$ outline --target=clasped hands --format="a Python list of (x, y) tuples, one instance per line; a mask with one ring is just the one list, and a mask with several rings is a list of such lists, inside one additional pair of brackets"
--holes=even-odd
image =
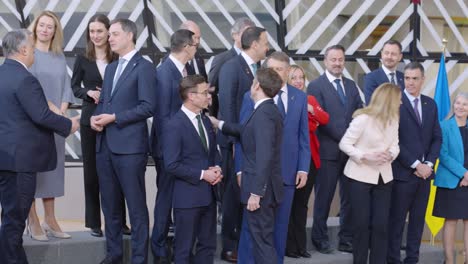
[(215, 166), (213, 167), (209, 167), (208, 170), (205, 170), (203, 171), (202, 180), (204, 180), (214, 186), (215, 185), (219, 183), (222, 179), (223, 177), (221, 168), (219, 166)]
[(393, 159), (391, 154), (387, 149), (387, 151), (368, 153), (364, 154), (361, 160), (362, 160), (362, 162), (368, 165), (377, 165), (379, 166), (392, 161), (392, 159)]
[(99, 114), (101, 115), (93, 116), (90, 119), (90, 124), (92, 129), (98, 132), (100, 132), (102, 131), (104, 127), (113, 122), (116, 120), (115, 114)]
[(416, 167), (415, 169), (416, 169), (414, 173), (417, 177), (424, 179), (424, 180), (428, 178), (432, 175), (433, 169), (427, 164), (423, 163), (419, 163)]

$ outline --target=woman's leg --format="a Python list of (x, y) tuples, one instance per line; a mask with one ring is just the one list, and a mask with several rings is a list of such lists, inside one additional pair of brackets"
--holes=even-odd
[[(445, 263), (449, 264), (454, 263), (455, 238), (456, 225), (457, 221), (456, 219), (446, 219), (444, 224), (443, 231), (443, 242), (445, 257)], [(466, 232), (467, 232), (466, 228), (465, 229), (465, 242), (467, 237)], [(465, 223), (465, 227), (466, 227), (466, 222)]]

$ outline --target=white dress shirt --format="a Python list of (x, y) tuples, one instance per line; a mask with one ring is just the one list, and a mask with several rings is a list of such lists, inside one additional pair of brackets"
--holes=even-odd
[(326, 70), (325, 73), (328, 79), (335, 89), (336, 91), (337, 89), (337, 84), (335, 82), (336, 79), (339, 79), (342, 87), (343, 88), (343, 92), (346, 96), (345, 88), (344, 87), (344, 83), (342, 79), (342, 76), (341, 76), (338, 78), (334, 76)]
[[(133, 49), (125, 55), (121, 57), (118, 58), (120, 59), (122, 58), (126, 60), (122, 63), (122, 68), (120, 72), (121, 75), (124, 71), (129, 62), (137, 52), (137, 50), (135, 49)], [(117, 71), (116, 71), (113, 79), (114, 79), (115, 82), (115, 76), (116, 78)]]
[(183, 77), (184, 75), (184, 70), (186, 65), (181, 62), (177, 59), (171, 54), (170, 53), (169, 58), (175, 65), (178, 70), (181, 74)]
[[(288, 93), (287, 85), (284, 85), (281, 89), (281, 90), (283, 93), (281, 95), (281, 99), (283, 103), (285, 109), (285, 113), (287, 113), (288, 109), (288, 98), (287, 91)], [(274, 97), (274, 101), (277, 106), (278, 103), (279, 93)]]
[(383, 65), (382, 64), (382, 68), (387, 77), (390, 83), (391, 81), (392, 75), (391, 77), (390, 73), (394, 73), (394, 79), (397, 85), (398, 85), (398, 81), (396, 73), (396, 69), (395, 71), (392, 71)]
[(256, 64), (256, 62), (248, 55), (244, 52), (242, 51), (240, 54), (244, 59), (246, 61), (247, 65), (249, 65), (250, 68), (252, 73), (254, 73), (254, 68), (253, 70), (252, 64)]

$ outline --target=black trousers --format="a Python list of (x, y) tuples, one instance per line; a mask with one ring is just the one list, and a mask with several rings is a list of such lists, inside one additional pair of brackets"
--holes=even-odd
[(288, 227), (288, 231), (286, 248), (286, 252), (292, 252), (297, 253), (307, 251), (306, 225), (307, 221), (308, 205), (309, 200), (315, 181), (317, 170), (313, 161), (311, 160), (309, 172), (307, 182), (303, 188), (295, 190), (294, 197), (292, 205), (290, 218)]
[(19, 173), (7, 171), (0, 171), (0, 204), (2, 208), (2, 223), (0, 229), (0, 263), (5, 264), (28, 264), (23, 245), (22, 235), (25, 228), (25, 223), (34, 197), (36, 185), (36, 173)]
[(223, 212), (221, 235), (222, 233), (222, 251), (236, 251), (240, 235), (240, 231), (242, 220), (242, 208), (240, 200), (240, 188), (237, 183), (237, 178), (234, 171), (234, 165), (232, 149), (232, 144), (227, 144), (230, 146), (224, 147), (221, 146), (222, 160), (222, 169), (224, 176), (224, 191), (222, 201), (222, 214)]
[[(99, 183), (96, 166), (96, 133), (90, 126), (81, 124), (80, 128), (81, 138), (81, 143), (83, 162), (84, 182), (85, 204), (85, 227), (92, 228), (101, 228), (101, 213), (100, 198)], [(124, 226), (126, 223), (126, 219), (125, 200), (122, 198), (122, 222)]]
[(386, 263), (388, 239), (388, 223), (392, 191), (393, 182), (383, 183), (381, 177), (377, 185), (371, 184), (349, 179), (349, 184), (351, 207), (353, 242), (353, 264), (367, 264), (369, 258), (369, 264), (377, 264)]

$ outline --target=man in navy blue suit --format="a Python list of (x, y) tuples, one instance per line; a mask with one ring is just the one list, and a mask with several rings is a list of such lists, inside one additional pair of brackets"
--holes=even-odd
[(186, 68), (187, 62), (192, 59), (196, 51), (196, 45), (193, 38), (194, 33), (185, 29), (180, 29), (173, 33), (171, 37), (171, 52), (161, 65), (157, 68), (156, 81), (156, 89), (158, 93), (156, 105), (156, 112), (153, 118), (152, 133), (151, 137), (152, 141), (152, 154), (155, 161), (157, 175), (157, 179), (156, 183), (158, 190), (155, 203), (154, 214), (154, 224), (152, 232), (151, 245), (152, 250), (156, 263), (165, 263), (170, 261), (170, 251), (167, 244), (167, 238), (172, 206), (172, 198), (174, 179), (165, 173), (161, 141), (162, 132), (171, 117), (179, 111), (182, 104), (182, 100), (179, 95), (179, 84), (181, 79), (188, 74)]
[(121, 203), (122, 193), (127, 203), (132, 227), (132, 263), (147, 263), (149, 218), (146, 203), (145, 180), (145, 173), (149, 149), (149, 140), (146, 120), (154, 114), (156, 95), (156, 75), (153, 65), (139, 54), (135, 48), (137, 29), (135, 23), (127, 19), (117, 19), (112, 22), (109, 31), (109, 41), (112, 51), (119, 55), (119, 60), (107, 66), (100, 99), (94, 114), (91, 118), (91, 127), (98, 132), (97, 137), (96, 155), (102, 206), (105, 219), (105, 231), (107, 246), (106, 258), (100, 263), (105, 264), (121, 263), (123, 254), (121, 213), (123, 209)]
[[(163, 129), (163, 144), (164, 161), (167, 175), (174, 178), (174, 186), (173, 201), (175, 225), (175, 263), (187, 264), (192, 263), (196, 264), (213, 263), (216, 246), (216, 206), (214, 186), (222, 180), (221, 170), (217, 163), (219, 159), (216, 145), (215, 132), (209, 120), (201, 111), (208, 106), (210, 99), (209, 87), (202, 75), (192, 75), (181, 79), (179, 91), (183, 104), (180, 109), (171, 119)], [(191, 254), (196, 240), (195, 254)]]
[[(238, 55), (234, 57), (224, 64), (221, 68), (218, 82), (223, 84), (219, 88), (219, 100), (220, 104), (219, 117), (228, 122), (239, 123), (239, 118), (240, 110), (244, 94), (248, 91), (252, 84), (257, 68), (257, 63), (265, 58), (268, 48), (268, 41), (265, 29), (257, 27), (249, 27), (242, 33), (241, 42), (243, 51)], [(226, 177), (225, 190), (223, 200), (223, 214), (222, 231), (223, 244), (221, 254), (221, 259), (233, 262), (237, 262), (237, 247), (239, 236), (241, 217), (241, 211), (239, 189), (234, 175), (233, 154), (233, 145), (235, 141), (233, 137), (228, 137), (220, 134), (218, 140), (221, 150), (223, 161), (222, 169)]]
[(77, 118), (68, 119), (49, 110), (47, 102), (41, 86), (37, 79), (27, 70), (34, 62), (34, 42), (30, 31), (23, 29), (8, 32), (2, 39), (3, 53), (6, 58), (4, 63), (0, 68), (0, 122), (0, 202), (2, 209), (2, 215), (0, 231), (0, 263), (5, 264), (21, 263), (28, 264), (25, 252), (22, 246), (22, 236), (29, 210), (33, 200), (36, 187), (36, 173), (52, 170), (56, 167), (57, 159), (54, 140), (54, 132), (64, 137), (75, 132), (79, 127), (79, 122)]
[[(284, 52), (274, 52), (264, 61), (264, 67), (274, 69), (282, 79), (282, 86), (278, 94), (274, 98), (275, 103), (282, 114), (283, 122), (283, 138), (286, 139), (281, 143), (281, 173), (283, 181), (283, 199), (278, 208), (276, 213), (274, 233), (275, 243), (278, 259), (278, 263), (283, 263), (285, 252), (288, 227), (290, 213), (295, 190), (304, 187), (307, 181), (307, 177), (310, 164), (310, 149), (307, 110), (307, 99), (306, 94), (291, 86), (287, 85), (290, 64), (289, 63), (289, 58)], [(247, 231), (242, 228), (241, 240), (241, 244), (246, 247), (238, 250), (247, 254), (239, 254), (239, 263), (253, 263), (251, 248), (251, 239)], [(244, 123), (254, 110), (254, 103), (251, 98), (249, 91), (244, 96), (240, 116), (241, 123)], [(236, 145), (236, 171), (238, 176), (243, 173), (239, 165), (238, 159), (242, 159), (243, 155), (240, 145)]]
[(365, 100), (367, 104), (370, 100), (373, 92), (380, 84), (388, 82), (398, 85), (404, 90), (404, 86), (403, 73), (397, 70), (398, 63), (402, 60), (402, 47), (399, 41), (393, 40), (389, 40), (385, 42), (383, 47), (381, 51), (381, 55), (382, 67), (379, 68), (365, 75), (364, 80), (364, 88)]
[(340, 45), (334, 45), (326, 48), (324, 60), (326, 71), (318, 78), (309, 83), (307, 93), (314, 96), (322, 107), (330, 115), (330, 122), (326, 125), (318, 127), (317, 134), (320, 144), (320, 151), (321, 167), (318, 171), (314, 190), (315, 192), (315, 198), (312, 233), (312, 241), (314, 245), (319, 252), (328, 254), (332, 252), (328, 236), (327, 221), (332, 200), (335, 193), (337, 183), (340, 182), (340, 220), (339, 245), (338, 250), (348, 252), (352, 252), (352, 238), (350, 212), (350, 204), (347, 191), (347, 179), (343, 174), (343, 170), (348, 158), (344, 153), (340, 151), (338, 145), (352, 119), (352, 115), (355, 110), (362, 107), (362, 101), (355, 83), (342, 75), (345, 63), (345, 49)]
[[(281, 203), (284, 191), (281, 173), (281, 153), (283, 133), (283, 118), (280, 110), (276, 107), (272, 98), (276, 96), (282, 85), (282, 78), (272, 69), (260, 69), (252, 84), (250, 92), (254, 105), (254, 110), (243, 125), (221, 121), (211, 118), (214, 124), (225, 133), (239, 137), (244, 151), (242, 166), (243, 173), (241, 183), (241, 200), (244, 205), (242, 236), (247, 234), (251, 239), (250, 245), (243, 245), (246, 241), (241, 237), (239, 248), (239, 263), (253, 262), (259, 264), (278, 263), (277, 249), (275, 249), (274, 234), (276, 216), (278, 212), (277, 207)], [(246, 255), (249, 251), (250, 259), (244, 259), (240, 257)]]
[(430, 181), (433, 176), (433, 167), (439, 155), (442, 140), (441, 131), (438, 120), (437, 106), (431, 98), (420, 93), (424, 83), (424, 68), (419, 62), (413, 62), (405, 66), (404, 74), (405, 88), (402, 98), (402, 104), (400, 108), (399, 138), (400, 154), (392, 164), (394, 179), (390, 212), (389, 226), (388, 263), (402, 263), (400, 259), (400, 248), (406, 217), (409, 212), (407, 237), (406, 242), (406, 257), (403, 263), (408, 264), (418, 263), (419, 251), (424, 225), (424, 221), (430, 189)]

